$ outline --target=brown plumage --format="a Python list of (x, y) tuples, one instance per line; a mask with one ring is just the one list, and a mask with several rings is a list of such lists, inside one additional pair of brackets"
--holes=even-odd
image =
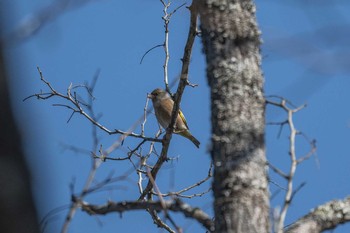
[[(167, 92), (159, 88), (154, 90), (148, 96), (148, 98), (152, 99), (153, 105), (155, 112), (156, 117), (160, 125), (165, 129), (169, 126), (171, 120), (171, 116), (174, 102), (170, 96)], [(200, 144), (200, 143), (190, 132), (185, 118), (181, 110), (179, 110), (179, 113), (176, 119), (174, 133), (178, 134), (189, 139), (195, 144), (198, 149)]]

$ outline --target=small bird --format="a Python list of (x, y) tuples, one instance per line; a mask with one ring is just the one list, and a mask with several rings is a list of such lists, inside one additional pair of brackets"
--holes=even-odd
[[(171, 121), (171, 118), (174, 102), (168, 93), (162, 89), (158, 88), (153, 90), (151, 94), (148, 94), (148, 98), (152, 100), (155, 113), (157, 119), (159, 123), (164, 129), (168, 128)], [(175, 133), (187, 138), (193, 142), (198, 149), (200, 144), (200, 143), (190, 132), (185, 118), (180, 109), (176, 120), (174, 132)]]

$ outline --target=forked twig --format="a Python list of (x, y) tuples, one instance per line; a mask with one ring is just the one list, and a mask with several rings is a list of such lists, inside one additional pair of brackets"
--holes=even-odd
[[(306, 107), (306, 104), (302, 105), (298, 107), (294, 106), (291, 102), (281, 97), (277, 96), (272, 96), (272, 98), (276, 98), (280, 101), (278, 102), (270, 100), (266, 100), (266, 103), (275, 106), (282, 108), (287, 114), (287, 119), (279, 123), (272, 123), (275, 125), (280, 125), (281, 129), (285, 125), (289, 126), (290, 133), (289, 138), (289, 157), (291, 162), (288, 174), (270, 164), (269, 165), (271, 169), (285, 179), (287, 182), (286, 195), (285, 193), (284, 202), (282, 208), (277, 219), (275, 231), (279, 233), (283, 233), (285, 219), (289, 207), (295, 194), (306, 184), (302, 183), (297, 189), (293, 190), (293, 181), (296, 171), (298, 164), (304, 161), (314, 155), (316, 151), (315, 140), (309, 141), (305, 135), (296, 129), (293, 119), (293, 115), (305, 107)], [(295, 146), (296, 144), (296, 136), (303, 135), (310, 145), (311, 148), (308, 154), (298, 159)]]

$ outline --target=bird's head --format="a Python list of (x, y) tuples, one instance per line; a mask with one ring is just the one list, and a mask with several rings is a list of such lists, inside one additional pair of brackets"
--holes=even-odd
[(149, 94), (148, 93), (148, 98), (152, 99), (153, 101), (157, 100), (161, 100), (167, 98), (169, 98), (170, 97), (168, 93), (164, 90), (160, 88), (158, 88), (154, 90)]

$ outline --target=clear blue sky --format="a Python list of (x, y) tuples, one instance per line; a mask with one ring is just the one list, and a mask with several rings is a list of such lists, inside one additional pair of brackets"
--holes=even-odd
[[(90, 150), (92, 143), (90, 123), (80, 116), (76, 116), (67, 124), (70, 113), (67, 109), (50, 106), (55, 103), (63, 103), (59, 100), (45, 101), (30, 100), (22, 103), (23, 98), (46, 88), (40, 81), (36, 66), (40, 66), (45, 76), (57, 90), (64, 92), (71, 82), (77, 84), (91, 80), (97, 69), (102, 69), (96, 88), (95, 111), (102, 114), (100, 122), (110, 128), (127, 129), (142, 115), (147, 93), (158, 87), (163, 87), (163, 71), (164, 53), (161, 47), (147, 54), (141, 66), (139, 61), (146, 50), (163, 42), (162, 4), (158, 1), (121, 1), (103, 0), (94, 1), (76, 9), (68, 11), (43, 27), (39, 32), (30, 38), (7, 49), (10, 65), (12, 99), (20, 128), (23, 134), (27, 160), (32, 170), (33, 187), (40, 217), (56, 207), (68, 204), (70, 200), (69, 184), (75, 179), (75, 191), (81, 190), (90, 168), (90, 160), (88, 156), (64, 150), (61, 144), (70, 144)], [(297, 105), (307, 103), (308, 107), (295, 115), (295, 126), (310, 137), (317, 140), (317, 159), (313, 157), (298, 167), (294, 186), (306, 181), (305, 186), (294, 199), (287, 218), (287, 224), (308, 212), (311, 208), (336, 198), (345, 198), (350, 192), (349, 176), (350, 150), (349, 70), (349, 15), (350, 5), (344, 1), (326, 1), (307, 3), (300, 1), (262, 1), (257, 2), (258, 21), (262, 31), (264, 43), (262, 48), (266, 95), (280, 95), (288, 98)], [(195, 88), (186, 88), (181, 105), (193, 133), (202, 143), (199, 150), (188, 141), (178, 136), (173, 137), (169, 153), (173, 156), (180, 156), (178, 160), (164, 166), (158, 178), (158, 184), (162, 192), (178, 190), (191, 184), (206, 176), (210, 160), (207, 150), (210, 140), (209, 90), (206, 82), (204, 57), (201, 51), (201, 43), (197, 38), (190, 67), (190, 81), (200, 85)], [(95, 218), (79, 212), (75, 217), (70, 228), (71, 233), (114, 232), (159, 232), (146, 212), (126, 212), (121, 218), (116, 213)], [(170, 51), (169, 76), (172, 80), (180, 73), (182, 55), (188, 29), (188, 11), (183, 7), (173, 17), (170, 24)], [(281, 137), (277, 140), (278, 128), (269, 126), (267, 130), (267, 155), (269, 160), (284, 169), (289, 168), (287, 128), (283, 130)], [(101, 204), (107, 201), (135, 200), (138, 196), (136, 174), (132, 174), (127, 181), (116, 184), (115, 190), (97, 193), (87, 197), (88, 202)], [(9, 10), (7, 31), (11, 31), (23, 20), (27, 19), (50, 2), (42, 0), (31, 1), (13, 0), (6, 3)], [(97, 177), (100, 181), (110, 173), (121, 174), (132, 166), (129, 162), (109, 162), (102, 164)], [(192, 205), (201, 207), (211, 214), (212, 196), (210, 192), (205, 197), (188, 200)], [(66, 212), (62, 211), (49, 222), (46, 232), (59, 232)], [(197, 224), (179, 217), (176, 222), (188, 232), (204, 232)], [(286, 117), (281, 110), (268, 107), (267, 112), (267, 121), (278, 121)], [(146, 126), (146, 135), (154, 135), (157, 126), (154, 116), (150, 116)], [(101, 142), (105, 148), (118, 138), (99, 131)], [(297, 144), (297, 153), (301, 155), (307, 152), (308, 145), (300, 138)], [(277, 207), (282, 203), (283, 191), (271, 202), (271, 207)], [(338, 233), (349, 232), (350, 226), (344, 226), (333, 231)], [(211, 184), (207, 183), (193, 191), (204, 192)], [(125, 150), (118, 150), (111, 155), (125, 157)], [(273, 180), (283, 186), (284, 181), (271, 174)], [(182, 5), (182, 1), (173, 1), (174, 6)], [(271, 193), (278, 188), (271, 184)], [(134, 144), (134, 139), (124, 142)]]

